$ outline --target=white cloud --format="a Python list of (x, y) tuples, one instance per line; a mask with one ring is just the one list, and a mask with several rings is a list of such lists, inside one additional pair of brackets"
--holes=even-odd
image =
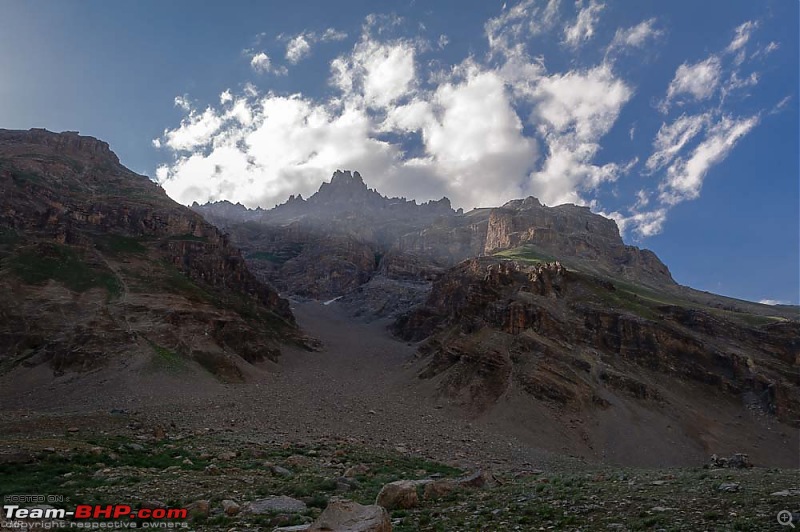
[(621, 28), (617, 30), (611, 43), (608, 48), (608, 53), (618, 50), (625, 50), (635, 48), (641, 49), (650, 41), (657, 39), (663, 35), (665, 31), (655, 28), (656, 18), (651, 18), (640, 23), (632, 27), (624, 29)]
[(747, 21), (736, 28), (734, 38), (727, 48), (727, 52), (736, 52), (745, 46), (750, 38), (751, 34), (758, 26), (758, 21)]
[(591, 190), (606, 182), (615, 181), (623, 168), (618, 164), (612, 162), (598, 167), (591, 163), (600, 149), (600, 140), (613, 126), (623, 106), (633, 94), (632, 89), (623, 81), (614, 75), (609, 65), (604, 64), (583, 72), (577, 71), (542, 77), (533, 92), (533, 98), (537, 103), (529, 120), (536, 124), (548, 147), (548, 156), (543, 168), (531, 175), (532, 188), (545, 203), (554, 204), (565, 202), (585, 203), (580, 194), (581, 189)]
[(666, 112), (671, 102), (678, 96), (685, 94), (691, 95), (695, 101), (704, 100), (710, 98), (719, 84), (721, 73), (721, 62), (717, 56), (712, 55), (706, 59), (692, 65), (685, 63), (679, 66), (668, 88), (666, 99), (662, 106), (662, 111)]
[[(579, 2), (577, 18), (564, 29), (558, 0), (523, 0), (486, 22), (487, 56), (470, 55), (454, 65), (444, 65), (429, 56), (446, 45), (444, 38), (398, 37), (403, 20), (395, 16), (367, 16), (358, 42), (330, 62), (329, 84), (335, 88), (332, 95), (313, 98), (303, 94), (274, 94), (246, 82), (240, 91), (223, 90), (217, 106), (196, 112), (186, 95), (174, 100), (186, 113), (180, 124), (152, 142), (173, 152), (175, 160), (158, 168), (157, 177), (169, 194), (182, 203), (224, 199), (267, 208), (298, 192), (309, 196), (337, 167), (359, 170), (368, 183), (384, 193), (427, 199), (449, 196), (457, 208), (494, 205), (531, 194), (551, 205), (567, 202), (588, 205), (598, 211), (598, 191), (618, 192), (607, 184), (623, 179), (640, 164), (635, 152), (604, 157), (603, 143), (634, 94), (634, 83), (620, 74), (609, 52), (642, 48), (664, 33), (652, 18), (629, 28), (617, 28), (603, 58), (592, 64), (574, 56), (562, 70), (550, 70), (544, 57), (531, 55), (531, 38), (545, 33), (574, 50), (594, 36), (604, 4)], [(725, 159), (737, 142), (758, 123), (760, 114), (740, 119), (722, 109), (725, 94), (757, 84), (758, 73), (741, 73), (745, 63), (735, 63), (732, 54), (724, 50), (698, 62), (681, 64), (666, 92), (660, 109), (668, 114), (671, 104), (700, 107), (665, 119), (654, 138), (650, 155), (641, 154), (649, 181), (637, 185), (630, 207), (609, 212), (623, 230), (643, 238), (662, 232), (671, 206), (698, 197), (708, 170)], [(346, 34), (331, 29), (283, 37), (289, 62), (299, 62), (313, 50), (315, 43), (346, 39)], [(282, 73), (264, 52), (247, 52), (258, 72)], [(645, 117), (622, 129), (621, 135), (645, 135), (650, 121)], [(737, 56), (748, 48), (746, 41), (734, 51)]]
[(295, 64), (310, 54), (311, 46), (304, 34), (299, 34), (288, 42), (286, 52), (286, 58), (290, 63)]
[(311, 31), (304, 31), (290, 38), (280, 35), (279, 39), (288, 39), (285, 56), (288, 61), (292, 64), (296, 64), (311, 54), (312, 46), (317, 43), (323, 43), (341, 41), (347, 38), (348, 34), (331, 27), (326, 29), (322, 34)]
[(564, 29), (564, 42), (569, 46), (574, 48), (579, 46), (592, 38), (595, 32), (595, 28), (599, 20), (599, 14), (605, 8), (605, 4), (599, 3), (594, 0), (589, 0), (588, 6), (583, 7), (584, 3), (583, 0), (577, 0), (576, 5), (579, 9), (577, 17), (575, 21), (572, 25), (567, 25)]
[(653, 143), (654, 151), (647, 160), (646, 165), (647, 169), (651, 171), (658, 170), (671, 162), (689, 142), (699, 134), (708, 123), (711, 117), (708, 112), (696, 115), (682, 115), (670, 124), (662, 123)]
[(323, 42), (341, 41), (347, 38), (348, 34), (345, 32), (337, 30), (334, 28), (327, 28), (319, 39)]
[(789, 305), (792, 303), (791, 302), (784, 300), (767, 299), (763, 299), (758, 302), (761, 304), (773, 306), (778, 305)]
[(340, 89), (346, 97), (361, 97), (370, 107), (384, 108), (412, 91), (416, 79), (415, 50), (413, 43), (406, 41), (394, 41), (386, 44), (378, 41), (365, 34), (349, 56), (340, 56), (331, 63), (332, 73), (332, 83)]
[(203, 113), (199, 114), (192, 110), (190, 110), (189, 114), (181, 123), (179, 127), (173, 130), (165, 130), (164, 137), (166, 140), (165, 144), (172, 149), (178, 151), (185, 151), (205, 146), (211, 141), (212, 137), (219, 129), (223, 121), (218, 117), (213, 109), (209, 107)]
[(254, 71), (261, 73), (266, 73), (270, 71), (271, 67), (271, 60), (267, 54), (263, 52), (260, 52), (252, 55), (250, 64)]
[(689, 158), (678, 158), (668, 167), (665, 181), (661, 183), (659, 199), (665, 204), (674, 205), (682, 201), (694, 199), (698, 197), (705, 177), (710, 168), (725, 159), (737, 142), (751, 130), (759, 121), (759, 116), (755, 115), (744, 119), (735, 119), (725, 115), (715, 124), (709, 128), (705, 138), (693, 151)]

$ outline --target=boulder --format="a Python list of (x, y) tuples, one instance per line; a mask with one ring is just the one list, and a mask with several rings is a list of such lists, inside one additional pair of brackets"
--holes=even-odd
[(418, 483), (407, 480), (400, 480), (384, 485), (377, 496), (376, 504), (390, 510), (397, 509), (406, 509), (414, 507), (420, 503), (416, 489)]
[(425, 499), (438, 499), (449, 494), (457, 488), (457, 484), (453, 481), (449, 479), (441, 479), (429, 483), (425, 485), (423, 495)]
[(382, 506), (374, 505), (365, 506), (350, 500), (333, 498), (318, 518), (308, 527), (308, 532), (321, 532), (325, 531), (346, 532), (392, 532), (392, 527), (388, 512)]
[(240, 505), (232, 500), (222, 500), (221, 505), (222, 509), (226, 516), (233, 516), (237, 515), (240, 511)]

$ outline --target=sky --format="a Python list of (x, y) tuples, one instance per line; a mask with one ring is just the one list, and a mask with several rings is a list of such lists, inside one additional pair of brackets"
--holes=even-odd
[(267, 209), (295, 194), (311, 195), (337, 169), (359, 170), (367, 184), (385, 194), (426, 201), (447, 195), (457, 209), (496, 205), (532, 194), (548, 205), (577, 203), (616, 220), (626, 243), (655, 250), (681, 284), (748, 300), (798, 304), (800, 297), (800, 189), (798, 105), (799, 3), (793, 0), (688, 1), (588, 0), (337, 2), (184, 1), (0, 0), (0, 128), (74, 130), (106, 140), (125, 165), (158, 181), (172, 198), (182, 203), (228, 200)]

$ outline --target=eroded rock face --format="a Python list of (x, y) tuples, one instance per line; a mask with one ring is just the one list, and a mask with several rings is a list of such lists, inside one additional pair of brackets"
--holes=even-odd
[(637, 292), (628, 285), (566, 269), (558, 262), (534, 264), (479, 258), (465, 261), (435, 281), (425, 305), (398, 320), (393, 328), (404, 340), (423, 341), (418, 353), (423, 364), (420, 377), (437, 381), (438, 392), (480, 412), (491, 408), (511, 390), (522, 390), (530, 399), (574, 411), (608, 410), (620, 397), (655, 408), (668, 408), (674, 391), (669, 383), (685, 382), (723, 400), (739, 400), (743, 406), (797, 427), (800, 410), (800, 383), (793, 367), (800, 337), (800, 323), (775, 318), (762, 326), (749, 325), (753, 316), (721, 312), (671, 298), (668, 292)]
[(668, 269), (652, 252), (623, 244), (615, 221), (590, 212), (589, 207), (580, 207), (570, 204), (553, 207), (545, 207), (535, 198), (529, 197), (523, 200), (513, 200), (497, 209), (493, 209), (489, 217), (486, 237), (483, 253), (488, 255), (501, 250), (515, 248), (526, 244), (535, 246), (544, 252), (562, 260), (572, 259), (583, 262), (590, 262), (598, 270), (634, 280), (656, 285), (670, 285), (674, 283)]
[(56, 134), (42, 130), (20, 131), (0, 130), (0, 258), (4, 259), (0, 273), (0, 347), (3, 369), (49, 362), (58, 374), (69, 370), (86, 371), (123, 356), (174, 356), (194, 362), (226, 380), (242, 380), (242, 364), (277, 358), (281, 341), (299, 336), (287, 301), (251, 273), (237, 248), (219, 230), (192, 211), (173, 202), (157, 184), (122, 167), (105, 142), (73, 133)]

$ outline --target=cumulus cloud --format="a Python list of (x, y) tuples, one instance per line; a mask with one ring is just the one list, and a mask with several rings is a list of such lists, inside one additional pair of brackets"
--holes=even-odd
[(410, 92), (416, 79), (415, 50), (414, 44), (408, 41), (398, 41), (383, 43), (367, 37), (360, 41), (350, 55), (337, 57), (331, 64), (333, 77), (332, 82), (348, 97), (361, 97), (370, 107), (383, 108)]
[[(615, 32), (599, 62), (582, 61), (576, 51), (596, 34), (604, 4), (593, 0), (578, 3), (574, 20), (562, 12), (559, 0), (524, 0), (504, 9), (485, 23), (486, 56), (471, 54), (455, 64), (445, 65), (430, 57), (447, 44), (445, 37), (402, 34), (403, 19), (392, 15), (368, 15), (355, 42), (330, 61), (327, 83), (334, 89), (323, 96), (270, 92), (248, 82), (238, 90), (222, 90), (217, 105), (196, 109), (187, 96), (176, 97), (175, 104), (185, 112), (182, 121), (153, 141), (154, 146), (171, 152), (173, 159), (156, 170), (159, 181), (173, 198), (184, 203), (224, 199), (268, 208), (295, 193), (310, 194), (337, 168), (358, 169), (371, 186), (387, 194), (429, 199), (448, 195), (455, 206), (468, 208), (501, 204), (510, 199), (532, 195), (551, 205), (567, 202), (588, 205), (603, 214), (597, 195), (642, 166), (649, 181), (637, 187), (629, 207), (610, 211), (622, 230), (643, 238), (662, 232), (672, 206), (699, 197), (704, 179), (760, 121), (761, 113), (739, 116), (724, 109), (725, 95), (757, 85), (759, 76), (737, 60), (757, 26), (736, 29), (733, 46), (679, 66), (660, 103), (665, 116), (648, 153), (622, 157), (601, 159), (605, 137), (613, 131), (626, 105), (636, 96), (636, 83), (620, 75), (615, 57), (641, 50), (665, 33), (652, 18)], [(296, 63), (309, 56), (321, 42), (343, 41), (347, 35), (332, 28), (279, 37), (286, 46), (286, 61)], [(534, 55), (530, 39), (546, 37), (566, 44), (559, 52), (576, 54), (563, 69), (550, 69), (544, 57)], [(251, 65), (257, 73), (281, 73), (266, 52), (249, 51)], [(648, 133), (646, 120), (639, 121), (637, 140)], [(634, 137), (634, 126), (626, 124), (622, 133)]]
[(290, 63), (295, 64), (301, 60), (304, 57), (310, 54), (311, 46), (306, 37), (301, 34), (289, 41), (286, 51), (286, 58)]

